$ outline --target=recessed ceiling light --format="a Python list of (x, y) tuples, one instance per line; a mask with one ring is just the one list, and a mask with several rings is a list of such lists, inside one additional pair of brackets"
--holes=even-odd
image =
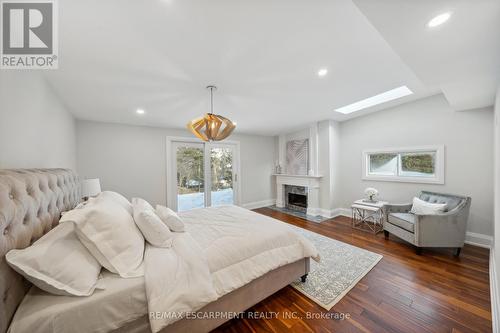
[(322, 77), (326, 75), (328, 72), (329, 71), (325, 68), (323, 68), (318, 71), (318, 76)]
[(141, 115), (145, 114), (145, 111), (142, 109), (137, 109), (136, 112), (137, 114)]
[(373, 106), (393, 100), (409, 95), (414, 93), (406, 86), (402, 86), (397, 88), (396, 88), (374, 96), (365, 99), (343, 107), (336, 109), (335, 111), (340, 113), (347, 114), (354, 112)]
[(438, 15), (429, 21), (427, 25), (432, 28), (435, 27), (436, 27), (448, 21), (451, 16), (451, 14), (450, 12), (446, 12), (439, 15)]

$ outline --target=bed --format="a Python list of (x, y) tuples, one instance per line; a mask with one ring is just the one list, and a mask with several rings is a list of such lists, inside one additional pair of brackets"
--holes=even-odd
[[(53, 332), (80, 331), (150, 332), (149, 322), (144, 292), (144, 278), (122, 279), (111, 273), (103, 273), (105, 290), (99, 290), (89, 297), (54, 296), (33, 287), (18, 274), (11, 269), (5, 260), (5, 255), (9, 250), (27, 247), (58, 224), (61, 213), (73, 209), (80, 201), (79, 179), (73, 171), (64, 169), (32, 169), (28, 170), (0, 170), (0, 294), (1, 298), (0, 315), (0, 332), (6, 332), (12, 322), (14, 327), (24, 327), (16, 324), (26, 322), (28, 318), (41, 328), (45, 325)], [(305, 257), (301, 259), (261, 273), (253, 272), (255, 277), (248, 283), (235, 289), (229, 288), (223, 296), (201, 308), (200, 313), (220, 312), (237, 313), (245, 310), (294, 281), (306, 276), (309, 270), (309, 258)], [(221, 225), (216, 227), (211, 224), (199, 223), (200, 211), (184, 212), (183, 217), (187, 222), (187, 231), (208, 251), (220, 252), (220, 247), (212, 246), (219, 238), (218, 230), (230, 228), (231, 214), (238, 214), (250, 227), (255, 218), (254, 213), (240, 208), (223, 208), (204, 211), (202, 215)], [(207, 332), (229, 320), (229, 316), (211, 318), (203, 317), (195, 320), (181, 319), (164, 328), (161, 332)], [(226, 266), (234, 265), (220, 253), (214, 253), (210, 262), (211, 270), (219, 272)], [(65, 318), (59, 321), (60, 326), (54, 328), (54, 322), (48, 322), (44, 319), (58, 309), (57, 318)], [(246, 252), (255, 250), (247, 244)], [(222, 281), (217, 288), (225, 288)], [(237, 240), (231, 246), (239, 246)], [(224, 276), (220, 275), (220, 281), (224, 280)], [(229, 219), (224, 221), (224, 215)], [(41, 331), (50, 331), (45, 328)]]

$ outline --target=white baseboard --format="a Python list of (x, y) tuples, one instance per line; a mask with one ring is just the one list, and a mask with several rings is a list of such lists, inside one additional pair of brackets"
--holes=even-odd
[(497, 275), (497, 271), (495, 261), (495, 253), (493, 247), (490, 250), (489, 272), (490, 282), (490, 294), (491, 302), (492, 324), (492, 328), (493, 328), (492, 332), (497, 332), (500, 328), (500, 318), (499, 289)]
[(348, 209), (337, 208), (337, 209), (330, 210), (319, 208), (315, 208), (317, 209), (308, 209), (307, 214), (310, 215), (317, 216), (321, 216), (327, 218), (333, 218), (339, 216), (345, 216), (350, 217), (351, 215), (350, 210)]
[(352, 213), (351, 209), (347, 208), (338, 208), (333, 210), (334, 214), (334, 216), (341, 216), (352, 217)]
[(493, 240), (493, 237), (488, 235), (471, 232), (467, 231), (466, 234), (466, 238), (465, 243), (467, 244), (474, 245), (480, 247), (487, 248), (491, 248)]
[(276, 204), (276, 200), (274, 199), (270, 199), (261, 201), (246, 203), (241, 205), (241, 207), (248, 209), (254, 209), (271, 206)]

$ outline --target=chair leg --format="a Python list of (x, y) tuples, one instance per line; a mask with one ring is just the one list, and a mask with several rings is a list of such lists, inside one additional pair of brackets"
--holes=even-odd
[(455, 257), (459, 257), (461, 250), (461, 248), (459, 247), (455, 249), (454, 254)]
[(389, 237), (389, 232), (386, 230), (384, 230), (384, 235), (385, 239), (388, 239)]
[(306, 275), (301, 276), (301, 282), (304, 283), (305, 283), (307, 278), (308, 274), (304, 274)]
[(415, 253), (418, 255), (421, 255), (422, 253), (422, 248), (420, 247), (416, 247)]

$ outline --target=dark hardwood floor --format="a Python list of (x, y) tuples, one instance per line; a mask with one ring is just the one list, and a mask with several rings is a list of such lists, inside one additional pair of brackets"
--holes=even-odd
[[(416, 255), (413, 247), (391, 235), (389, 240), (385, 240), (382, 232), (376, 236), (371, 234), (351, 229), (349, 218), (339, 217), (318, 224), (262, 207), (257, 212), (324, 235), (384, 255), (383, 259), (343, 298), (331, 309), (329, 313), (348, 313), (351, 318), (342, 320), (318, 317), (328, 312), (291, 287), (286, 287), (253, 307), (250, 312), (268, 313), (269, 318), (253, 319), (233, 319), (213, 332), (411, 332), (492, 332), (489, 287), (489, 250), (469, 245), (464, 247), (459, 258), (454, 257), (451, 249), (424, 249), (421, 256)], [(314, 315), (315, 319), (307, 318), (307, 313)], [(296, 314), (295, 318), (289, 314)]]

